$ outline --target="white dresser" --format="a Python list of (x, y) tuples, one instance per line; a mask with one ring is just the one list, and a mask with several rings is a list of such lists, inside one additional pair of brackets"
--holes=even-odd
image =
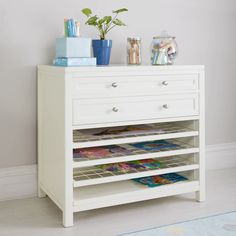
[[(205, 165), (204, 90), (204, 66), (122, 66), (66, 68), (40, 65), (38, 69), (38, 193), (39, 197), (49, 196), (63, 212), (63, 226), (68, 227), (73, 225), (73, 213), (93, 209), (191, 192), (195, 192), (197, 201), (205, 201)], [(108, 157), (95, 158), (73, 159), (73, 150), (94, 147), (104, 147), (110, 145), (123, 145), (146, 142), (155, 140), (169, 140), (177, 144), (178, 148), (162, 150), (155, 152), (135, 152), (120, 156), (116, 153)], [(112, 174), (99, 172), (98, 166), (104, 164), (150, 159), (151, 158), (159, 159), (165, 163), (164, 167), (150, 170), (127, 173)], [(162, 131), (162, 132), (116, 137), (105, 138), (84, 136), (81, 134), (102, 128), (109, 127), (135, 126), (144, 124)], [(168, 173), (178, 173), (184, 176), (189, 180), (150, 188), (131, 180), (137, 178), (158, 175)]]

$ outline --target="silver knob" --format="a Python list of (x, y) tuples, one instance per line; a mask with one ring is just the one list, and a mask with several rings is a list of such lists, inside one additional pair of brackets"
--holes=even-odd
[(118, 87), (118, 84), (114, 82), (113, 84), (112, 82), (112, 87), (114, 88)]
[(114, 107), (112, 109), (113, 112), (118, 112), (120, 110), (118, 108)]
[(166, 109), (168, 109), (168, 107), (169, 109), (168, 104), (163, 104), (163, 108)]
[(169, 85), (168, 84), (168, 81), (164, 81), (161, 83), (165, 86)]

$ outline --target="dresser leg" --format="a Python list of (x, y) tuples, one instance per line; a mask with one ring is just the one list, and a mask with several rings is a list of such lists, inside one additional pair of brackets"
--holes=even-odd
[(205, 190), (199, 190), (201, 191), (197, 191), (196, 194), (196, 200), (199, 202), (204, 202), (206, 198), (205, 194)]
[(66, 227), (72, 227), (73, 225), (73, 212), (68, 211), (64, 210), (66, 211), (63, 211), (63, 226)]
[(38, 196), (39, 198), (43, 198), (47, 196), (45, 192), (41, 189), (39, 185), (38, 186)]

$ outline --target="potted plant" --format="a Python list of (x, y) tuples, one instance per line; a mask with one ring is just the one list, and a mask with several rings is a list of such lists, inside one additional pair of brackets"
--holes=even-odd
[(129, 10), (125, 8), (117, 9), (119, 10), (114, 10), (111, 12), (115, 15), (113, 17), (111, 16), (98, 17), (97, 15), (92, 15), (92, 11), (88, 8), (84, 8), (82, 11), (83, 15), (84, 13), (88, 19), (85, 24), (96, 27), (97, 28), (99, 32), (100, 40), (92, 40), (92, 44), (94, 55), (97, 59), (97, 64), (100, 65), (108, 65), (110, 60), (110, 55), (112, 44), (112, 40), (107, 40), (106, 37), (107, 33), (111, 31), (115, 26), (126, 26), (121, 20), (117, 18), (119, 13), (121, 13)]

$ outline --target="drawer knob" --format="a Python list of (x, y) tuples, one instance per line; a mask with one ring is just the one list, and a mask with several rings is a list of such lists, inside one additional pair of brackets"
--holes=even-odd
[(112, 87), (114, 88), (118, 87), (118, 84), (114, 82), (113, 84), (112, 82)]
[(163, 108), (166, 109), (170, 108), (169, 107), (168, 104), (163, 104)]
[(112, 110), (114, 112), (118, 112), (120, 110), (116, 107), (113, 107)]
[(168, 81), (164, 81), (161, 83), (165, 86), (169, 85), (168, 84)]

